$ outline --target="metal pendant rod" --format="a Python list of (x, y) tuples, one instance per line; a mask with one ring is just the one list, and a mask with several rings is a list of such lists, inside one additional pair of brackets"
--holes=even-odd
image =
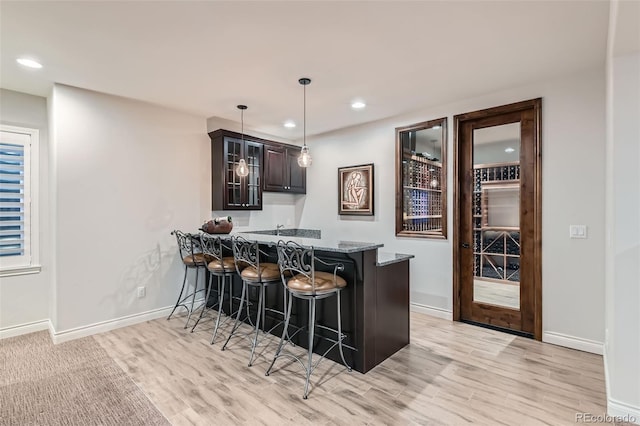
[(303, 85), (303, 146), (306, 146), (306, 86), (312, 82), (309, 78), (300, 78), (299, 80), (299, 84)]

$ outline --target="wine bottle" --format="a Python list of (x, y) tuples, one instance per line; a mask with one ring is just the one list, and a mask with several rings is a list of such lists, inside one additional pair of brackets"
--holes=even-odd
[(223, 221), (232, 222), (232, 220), (231, 216), (226, 216), (224, 217), (217, 217), (213, 219), (213, 220), (216, 225)]

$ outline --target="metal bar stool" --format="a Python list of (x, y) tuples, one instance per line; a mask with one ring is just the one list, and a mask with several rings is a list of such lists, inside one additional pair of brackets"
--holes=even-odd
[[(269, 330), (264, 332), (268, 333), (279, 325), (284, 322), (285, 313), (274, 309), (265, 307), (265, 295), (266, 287), (272, 284), (276, 284), (281, 282), (281, 275), (277, 264), (260, 261), (261, 255), (266, 256), (266, 253), (260, 250), (258, 242), (252, 241), (248, 241), (242, 237), (238, 236), (233, 236), (231, 242), (237, 271), (243, 281), (240, 304), (232, 330), (222, 348), (224, 350), (231, 339), (236, 333), (241, 324), (240, 318), (243, 306), (248, 302), (248, 298), (249, 286), (258, 288), (259, 292), (258, 304), (254, 329), (251, 347), (251, 351), (248, 366), (252, 366), (256, 347), (258, 344), (258, 337), (261, 322), (265, 327), (265, 313), (268, 311), (282, 315), (283, 319)], [(286, 292), (284, 292), (284, 306), (286, 306)], [(244, 266), (243, 270), (240, 266)]]
[(218, 312), (212, 337), (211, 344), (214, 344), (220, 324), (223, 312), (223, 308), (225, 289), (227, 278), (229, 278), (229, 297), (231, 309), (227, 318), (232, 317), (232, 305), (233, 295), (232, 291), (233, 277), (237, 272), (235, 262), (232, 256), (224, 256), (224, 244), (219, 236), (214, 236), (207, 234), (200, 234), (200, 241), (203, 252), (208, 259), (207, 268), (210, 274), (210, 277), (205, 298), (208, 303), (211, 294), (213, 283), (213, 278), (217, 277), (217, 301), (213, 306), (208, 307), (206, 302), (202, 308), (198, 319), (191, 330), (192, 333), (206, 312), (207, 311), (217, 306)]
[[(188, 312), (187, 320), (184, 327), (186, 329), (190, 320), (191, 316), (194, 311), (194, 306), (196, 294), (200, 292), (204, 292), (205, 288), (198, 290), (198, 284), (199, 270), (206, 268), (207, 263), (207, 259), (202, 250), (199, 235), (195, 234), (185, 233), (175, 229), (171, 234), (176, 236), (179, 253), (182, 261), (185, 267), (183, 282), (179, 296), (173, 309), (167, 318), (168, 321), (179, 306), (183, 306)], [(187, 275), (189, 269), (195, 269), (195, 280), (192, 293), (187, 294), (183, 297), (184, 292), (187, 287)], [(191, 303), (187, 304), (187, 299), (191, 299)]]
[[(305, 371), (305, 383), (303, 400), (308, 398), (310, 377), (312, 373), (327, 353), (337, 345), (343, 363), (349, 372), (352, 370), (345, 359), (343, 351), (343, 341), (346, 336), (342, 333), (340, 296), (342, 290), (346, 285), (346, 281), (336, 273), (344, 270), (344, 265), (340, 263), (327, 263), (315, 257), (314, 247), (305, 247), (293, 242), (285, 242), (281, 240), (277, 243), (278, 263), (281, 274), (281, 278), (289, 295), (285, 325), (279, 345), (273, 360), (265, 374), (269, 375), (277, 359), (282, 356), (290, 357), (299, 362)], [(294, 297), (308, 301), (309, 310), (308, 325), (308, 357), (306, 366), (301, 359), (293, 354), (283, 352), (285, 343), (291, 343), (287, 336), (291, 313), (292, 302)], [(328, 298), (335, 294), (337, 298), (337, 330), (322, 325), (316, 324), (316, 300)], [(316, 326), (334, 332), (337, 336), (336, 340), (329, 339), (333, 343), (313, 365), (313, 351)], [(320, 271), (316, 271), (316, 262), (333, 268), (333, 273)]]

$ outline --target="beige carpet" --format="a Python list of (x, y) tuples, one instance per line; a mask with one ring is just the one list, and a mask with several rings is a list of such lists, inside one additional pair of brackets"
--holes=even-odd
[(6, 339), (0, 340), (0, 425), (165, 425), (169, 423), (135, 384), (92, 337), (80, 339), (56, 345), (52, 343), (49, 334), (45, 331)]

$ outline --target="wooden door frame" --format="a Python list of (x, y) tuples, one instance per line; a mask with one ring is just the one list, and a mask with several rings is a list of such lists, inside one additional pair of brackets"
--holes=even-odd
[(460, 226), (461, 222), (460, 189), (461, 182), (460, 175), (460, 131), (464, 122), (500, 115), (528, 110), (533, 110), (534, 122), (533, 140), (534, 146), (533, 164), (534, 170), (534, 195), (533, 218), (534, 222), (533, 251), (533, 266), (534, 317), (534, 331), (533, 335), (536, 340), (542, 340), (542, 259), (541, 255), (542, 243), (542, 186), (541, 147), (541, 136), (542, 98), (537, 98), (529, 100), (501, 106), (475, 111), (454, 116), (454, 160), (453, 215), (453, 321), (461, 321), (461, 285), (460, 270), (461, 254), (460, 249), (461, 243)]

